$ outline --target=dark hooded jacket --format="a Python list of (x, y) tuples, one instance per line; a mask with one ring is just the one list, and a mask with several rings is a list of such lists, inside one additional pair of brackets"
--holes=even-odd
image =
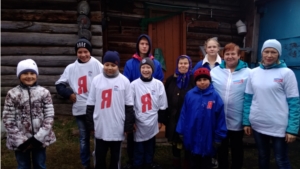
[(159, 80), (163, 81), (164, 77), (164, 76), (161, 65), (158, 60), (155, 59), (151, 53), (152, 44), (149, 36), (145, 34), (143, 34), (139, 36), (136, 44), (136, 52), (132, 57), (132, 58), (127, 61), (125, 65), (123, 73), (129, 80), (131, 82), (137, 79), (141, 76), (140, 69), (140, 62), (142, 59), (141, 55), (140, 57), (139, 47), (139, 43), (140, 41), (143, 37), (147, 39), (149, 43), (149, 49), (147, 53), (147, 57), (151, 58), (153, 61), (155, 68), (154, 67), (153, 77)]

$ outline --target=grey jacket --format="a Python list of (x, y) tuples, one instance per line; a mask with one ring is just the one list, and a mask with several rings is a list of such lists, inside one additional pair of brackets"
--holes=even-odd
[(37, 85), (32, 87), (22, 86), (24, 85), (20, 85), (15, 87), (8, 91), (5, 101), (4, 106), (3, 117), (3, 121), (7, 134), (7, 148), (13, 150), (17, 150), (17, 147), (23, 143), (28, 139), (33, 136), (42, 143), (44, 147), (48, 146), (56, 141), (56, 138), (52, 128), (54, 120), (54, 110), (51, 95), (49, 91), (45, 88)]

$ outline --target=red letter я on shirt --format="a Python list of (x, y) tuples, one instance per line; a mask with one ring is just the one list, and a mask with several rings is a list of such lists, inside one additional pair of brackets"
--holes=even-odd
[(142, 113), (145, 113), (147, 111), (147, 107), (149, 111), (150, 110), (152, 109), (152, 105), (150, 93), (148, 93), (146, 94), (141, 97), (142, 109)]
[(111, 106), (112, 96), (112, 89), (106, 89), (108, 90), (103, 90), (102, 93), (102, 97), (101, 95), (102, 100), (101, 105), (101, 109), (108, 108), (112, 107)]
[(78, 94), (86, 93), (88, 91), (87, 88), (87, 77), (85, 76), (83, 76), (79, 78), (78, 81)]
[(212, 109), (213, 103), (213, 101), (208, 101), (207, 108), (208, 109)]

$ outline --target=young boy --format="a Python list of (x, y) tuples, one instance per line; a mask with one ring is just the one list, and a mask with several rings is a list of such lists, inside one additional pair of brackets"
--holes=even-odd
[(106, 155), (109, 148), (110, 150), (110, 169), (119, 169), (120, 161), (121, 144), (125, 137), (125, 133), (133, 131), (134, 115), (132, 94), (129, 80), (119, 72), (119, 65), (120, 61), (119, 54), (114, 51), (107, 51), (104, 56), (103, 61), (104, 66), (103, 73), (94, 78), (91, 85), (91, 91), (87, 101), (87, 122), (90, 130), (95, 132), (96, 145), (95, 150), (96, 164), (95, 168), (100, 169), (106, 169)]
[[(92, 49), (92, 45), (88, 40), (84, 39), (79, 39), (75, 45), (75, 50), (78, 59), (73, 63), (67, 66), (60, 78), (55, 84), (58, 94), (62, 96), (66, 99), (70, 99), (73, 103), (72, 113), (76, 120), (80, 134), (80, 156), (82, 165), (84, 169), (90, 169), (90, 131), (86, 127), (86, 101), (88, 97), (90, 89), (90, 85), (94, 77), (102, 72), (103, 66), (98, 60), (91, 56)], [(69, 84), (70, 88), (66, 88)]]
[(134, 101), (135, 119), (135, 123), (136, 129), (134, 133), (134, 158), (133, 165), (135, 169), (140, 169), (144, 163), (147, 168), (153, 168), (152, 166), (154, 154), (155, 144), (155, 136), (159, 131), (162, 125), (162, 115), (163, 111), (168, 107), (166, 94), (164, 88), (164, 86), (162, 82), (152, 77), (155, 68), (153, 62), (150, 58), (143, 58), (140, 64), (140, 70), (141, 74), (140, 78), (135, 80), (131, 83), (131, 87), (133, 94)]
[(179, 119), (176, 130), (179, 134), (183, 136), (184, 147), (192, 153), (190, 164), (191, 169), (201, 168), (203, 169), (207, 169), (211, 168), (211, 158), (216, 152), (216, 147), (221, 144), (222, 139), (226, 137), (227, 128), (226, 127), (223, 102), (218, 94), (214, 89), (211, 83), (211, 78), (209, 70), (206, 68), (198, 68), (194, 73), (194, 78), (196, 86), (192, 89), (186, 94), (184, 102)]
[[(140, 69), (140, 63), (143, 58), (149, 58), (153, 61), (155, 69), (152, 74), (153, 74), (153, 77), (163, 82), (164, 76), (160, 62), (153, 57), (151, 53), (152, 45), (151, 46), (151, 41), (149, 36), (145, 34), (141, 34), (138, 38), (136, 45), (136, 52), (132, 57), (132, 58), (127, 61), (124, 68), (124, 76), (126, 76), (129, 80), (131, 82), (139, 78), (140, 78), (141, 74)], [(127, 165), (124, 166), (123, 169), (131, 169), (133, 164), (133, 158), (134, 146), (133, 133), (129, 133), (127, 136), (127, 152), (129, 160), (128, 159)]]
[(54, 119), (54, 110), (51, 95), (49, 91), (43, 87), (37, 85), (38, 68), (35, 62), (31, 59), (27, 59), (19, 62), (17, 66), (17, 76), (21, 84), (8, 91), (4, 104), (3, 119), (4, 124), (7, 134), (7, 147), (11, 150), (15, 150), (15, 154), (18, 165), (18, 168), (31, 168), (31, 160), (33, 164), (33, 168), (46, 168), (45, 162), (46, 160), (46, 146), (48, 146), (56, 141), (55, 133), (52, 130)]

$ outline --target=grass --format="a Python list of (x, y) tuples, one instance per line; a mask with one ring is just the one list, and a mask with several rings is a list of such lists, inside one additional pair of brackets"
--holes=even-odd
[[(57, 138), (56, 142), (47, 148), (47, 155), (46, 164), (48, 169), (80, 169), (81, 167), (80, 159), (79, 154), (79, 144), (78, 135), (76, 134), (77, 126), (74, 118), (70, 116), (56, 116), (55, 121), (54, 130)], [(154, 161), (162, 166), (163, 169), (167, 169), (171, 168), (172, 157), (171, 148), (170, 146), (157, 146), (156, 148)], [(14, 152), (7, 149), (5, 144), (6, 140), (4, 138), (1, 142), (1, 169), (8, 169), (17, 168), (17, 163), (14, 154)], [(245, 147), (244, 165), (244, 169), (257, 169), (257, 151), (253, 145)], [(300, 168), (300, 142), (299, 140), (294, 143), (290, 144), (289, 153), (291, 164), (294, 169)], [(122, 151), (122, 164), (125, 164), (127, 159), (126, 154), (126, 150), (125, 147)], [(271, 164), (271, 168), (276, 168), (275, 160), (272, 157)], [(93, 139), (91, 139), (91, 143), (93, 146)]]

